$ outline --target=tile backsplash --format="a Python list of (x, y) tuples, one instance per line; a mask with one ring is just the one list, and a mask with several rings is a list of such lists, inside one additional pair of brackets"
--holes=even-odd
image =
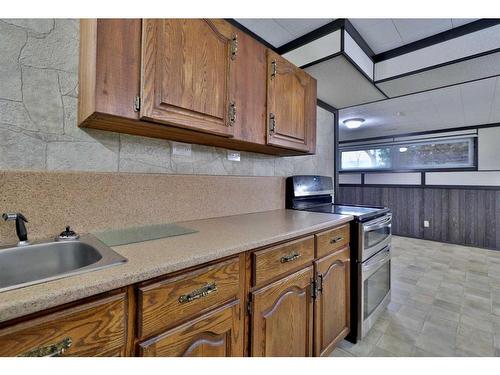
[(0, 170), (34, 170), (124, 172), (182, 174), (264, 176), (284, 176), (294, 174), (334, 174), (333, 157), (333, 115), (318, 107), (317, 154), (309, 156), (281, 157), (242, 152), (240, 161), (228, 161), (227, 150), (208, 146), (193, 145), (191, 157), (172, 156), (172, 142), (163, 140), (78, 128), (77, 123), (79, 29), (79, 19), (5, 19), (0, 21), (0, 121)]

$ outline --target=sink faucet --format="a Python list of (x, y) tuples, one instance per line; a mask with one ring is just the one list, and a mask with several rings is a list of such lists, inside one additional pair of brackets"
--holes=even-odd
[(18, 247), (19, 246), (21, 246), (29, 244), (26, 227), (24, 223), (27, 223), (28, 221), (24, 215), (20, 213), (3, 213), (2, 218), (6, 221), (15, 221), (16, 223), (16, 232), (19, 239)]

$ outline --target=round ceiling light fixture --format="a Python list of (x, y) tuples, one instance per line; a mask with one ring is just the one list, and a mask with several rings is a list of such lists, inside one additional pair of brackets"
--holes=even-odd
[(356, 129), (360, 127), (364, 122), (365, 120), (362, 118), (351, 118), (343, 121), (344, 124), (350, 129)]

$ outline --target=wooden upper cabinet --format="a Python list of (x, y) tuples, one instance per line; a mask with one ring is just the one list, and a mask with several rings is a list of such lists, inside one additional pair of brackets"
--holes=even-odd
[(311, 292), (311, 281), (313, 277), (313, 268), (310, 266), (277, 281), (252, 293), (251, 342), (252, 356), (274, 357), (279, 356), (312, 356), (313, 318), (313, 306)]
[(231, 25), (222, 20), (190, 19), (147, 19), (143, 21), (141, 96), (142, 100), (140, 115), (144, 119), (225, 136), (232, 136), (235, 112), (235, 105), (232, 91), (234, 76), (233, 63), (237, 49), (237, 40)]
[(315, 301), (315, 356), (328, 355), (341, 340), (349, 333), (350, 321), (350, 269), (349, 248), (346, 247), (315, 262), (316, 272), (318, 276), (319, 284), (319, 290), (318, 295)]
[[(79, 97), (78, 110), (78, 126), (122, 133), (266, 154), (289, 156), (315, 152), (316, 116), (316, 81), (303, 71), (268, 49), (255, 39), (224, 20), (214, 19), (81, 19), (80, 24)], [(274, 130), (270, 133), (269, 113), (274, 115)], [(271, 79), (272, 66), (276, 66), (276, 73)]]
[(267, 87), (267, 144), (313, 153), (315, 152), (316, 134), (316, 80), (306, 73), (273, 51), (267, 50), (267, 68), (268, 72)]
[(235, 78), (232, 82), (233, 86), (235, 109), (234, 139), (261, 145), (267, 147), (266, 134), (266, 111), (267, 101), (266, 80), (267, 74), (266, 47), (251, 37), (240, 30), (234, 28), (233, 31), (237, 41), (237, 49), (236, 56), (233, 62), (235, 73)]

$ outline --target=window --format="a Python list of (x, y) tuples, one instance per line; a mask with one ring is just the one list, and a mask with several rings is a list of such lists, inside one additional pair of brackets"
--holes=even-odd
[(341, 151), (341, 161), (342, 169), (386, 169), (391, 167), (390, 149), (388, 146), (383, 148), (377, 148), (360, 150), (346, 151)]
[(341, 149), (341, 171), (358, 170), (414, 170), (472, 168), (475, 166), (474, 137), (466, 137), (468, 138), (438, 139), (422, 141), (396, 142), (389, 144), (371, 146), (361, 146)]

